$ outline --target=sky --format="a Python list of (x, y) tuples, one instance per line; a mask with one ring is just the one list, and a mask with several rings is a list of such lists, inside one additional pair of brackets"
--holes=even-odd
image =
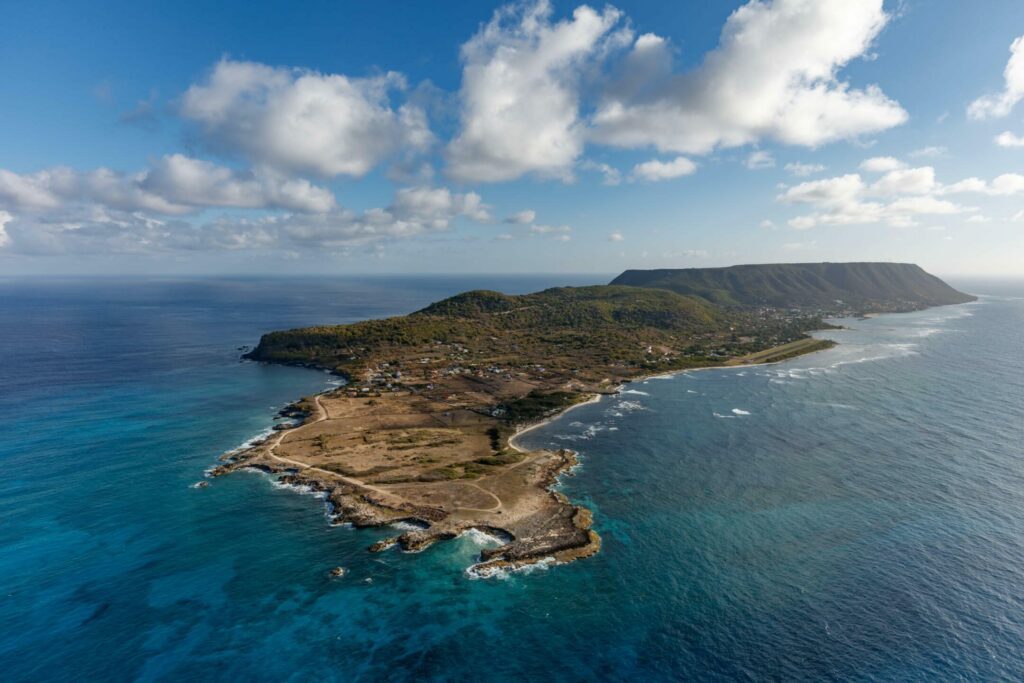
[(914, 262), (940, 275), (1024, 276), (1024, 4), (1017, 0), (733, 0), (583, 4), (576, 2), (218, 2), (58, 2), (0, 3), (0, 275), (142, 274), (613, 273), (628, 268), (704, 267), (747, 263), (869, 260)]

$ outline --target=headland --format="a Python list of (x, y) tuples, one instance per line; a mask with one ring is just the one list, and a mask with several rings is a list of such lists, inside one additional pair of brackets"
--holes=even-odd
[(703, 297), (656, 288), (619, 285), (554, 289), (516, 297), (488, 291), (466, 292), (407, 316), (350, 324), (268, 333), (246, 357), (257, 361), (301, 365), (329, 370), (346, 378), (347, 385), (299, 401), (282, 410), (281, 417), (293, 420), (259, 443), (226, 455), (212, 473), (216, 477), (244, 467), (278, 474), (282, 482), (323, 492), (335, 521), (365, 528), (410, 522), (405, 532), (375, 544), (369, 550), (382, 551), (394, 546), (413, 552), (475, 528), (503, 539), (503, 545), (483, 551), (474, 571), (481, 575), (543, 561), (568, 562), (597, 553), (601, 543), (588, 510), (569, 501), (553, 484), (577, 464), (577, 454), (569, 449), (524, 451), (515, 442), (516, 435), (587, 401), (618, 392), (623, 383), (648, 376), (697, 369), (777, 362), (832, 346), (832, 342), (809, 337), (808, 331), (829, 328), (825, 315), (847, 311), (799, 306), (715, 305)]

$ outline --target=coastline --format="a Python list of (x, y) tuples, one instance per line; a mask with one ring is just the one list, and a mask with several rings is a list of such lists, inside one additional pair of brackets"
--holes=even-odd
[[(824, 342), (828, 343), (778, 360), (756, 361), (741, 361), (730, 364), (712, 365), (639, 375), (624, 381), (612, 391), (594, 393), (589, 399), (575, 403), (556, 413), (537, 422), (524, 425), (511, 436), (508, 441), (509, 446), (520, 452), (530, 452), (517, 444), (518, 439), (525, 434), (536, 429), (556, 421), (574, 409), (587, 405), (599, 402), (603, 397), (619, 395), (628, 385), (654, 378), (671, 378), (676, 376), (693, 372), (767, 366), (780, 364), (801, 357), (828, 350), (837, 346), (837, 342), (810, 337), (807, 341)], [(783, 348), (788, 345), (782, 345), (765, 350), (770, 351)]]
[[(572, 503), (562, 492), (555, 490), (559, 477), (579, 465), (579, 453), (569, 449), (530, 451), (518, 443), (525, 434), (556, 421), (578, 407), (598, 402), (605, 396), (616, 396), (631, 384), (659, 377), (672, 377), (691, 372), (773, 365), (838, 346), (834, 340), (810, 336), (716, 364), (641, 374), (623, 380), (612, 390), (589, 388), (578, 393), (590, 396), (532, 423), (524, 424), (504, 439), (505, 446), (526, 459), (506, 469), (511, 471), (529, 463), (533, 476), (528, 485), (537, 501), (529, 511), (535, 517), (545, 510), (561, 523), (561, 531), (548, 530), (545, 521), (531, 520), (524, 535), (514, 519), (480, 518), (480, 512), (502, 514), (503, 500), (491, 492), (498, 505), (487, 510), (465, 507), (447, 511), (387, 499), (389, 492), (374, 485), (287, 458), (273, 457), (278, 462), (268, 463), (258, 455), (272, 441), (279, 445), (288, 435), (312, 423), (332, 418), (323, 401), (345, 395), (345, 386), (333, 386), (289, 404), (284, 410), (304, 410), (302, 421), (290, 429), (276, 431), (247, 447), (223, 454), (224, 464), (207, 471), (209, 476), (220, 476), (236, 469), (251, 468), (278, 476), (278, 483), (318, 495), (324, 502), (329, 523), (357, 528), (391, 526), (407, 521), (417, 528), (374, 543), (368, 550), (378, 552), (397, 546), (406, 552), (418, 552), (437, 542), (477, 531), (506, 541), (500, 547), (481, 550), (479, 561), (466, 569), (468, 577), (485, 578), (539, 566), (545, 567), (574, 561), (600, 552), (601, 538), (592, 528), (593, 519), (591, 510)], [(485, 477), (464, 484), (488, 492), (482, 485)], [(826, 332), (831, 326), (808, 332)], [(540, 543), (537, 534), (547, 539)]]
[[(629, 384), (655, 377), (669, 377), (688, 372), (773, 364), (830, 347), (835, 344), (812, 337), (758, 352), (755, 356), (769, 359), (795, 345), (799, 351), (777, 361), (755, 361), (745, 356), (720, 364), (649, 373), (630, 378), (609, 391), (594, 391), (589, 397), (533, 423), (522, 425), (504, 443), (523, 458), (507, 472), (529, 463), (532, 474), (527, 486), (534, 501), (513, 520), (492, 517), (509, 511), (503, 499), (482, 486), (483, 479), (450, 484), (479, 489), (497, 501), (497, 505), (484, 511), (465, 507), (446, 510), (416, 505), (395, 497), (391, 490), (274, 453), (289, 435), (332, 418), (325, 403), (344, 395), (345, 387), (330, 387), (286, 406), (280, 413), (294, 418), (300, 410), (303, 420), (290, 428), (278, 429), (222, 456), (223, 464), (209, 471), (210, 477), (248, 468), (279, 476), (274, 484), (317, 495), (324, 503), (329, 524), (347, 524), (357, 528), (391, 526), (406, 522), (416, 525), (397, 536), (385, 538), (369, 547), (370, 552), (380, 552), (396, 546), (407, 552), (418, 552), (441, 540), (448, 540), (474, 530), (507, 540), (500, 547), (482, 550), (479, 562), (466, 569), (470, 577), (481, 578), (538, 565), (562, 564), (593, 555), (601, 549), (601, 538), (592, 528), (592, 511), (573, 503), (555, 487), (559, 478), (579, 464), (578, 453), (569, 449), (530, 451), (518, 443), (524, 434), (555, 421), (578, 407), (599, 402), (603, 396), (617, 395)], [(557, 522), (559, 531), (548, 527)]]
[(556, 413), (536, 422), (524, 425), (509, 437), (507, 444), (512, 448), (521, 453), (526, 453), (531, 452), (526, 449), (521, 447), (517, 443), (518, 439), (523, 435), (533, 430), (555, 421), (575, 409), (587, 405), (599, 402), (603, 396), (616, 395), (625, 383), (612, 392), (604, 393), (594, 393), (589, 399), (575, 403)]

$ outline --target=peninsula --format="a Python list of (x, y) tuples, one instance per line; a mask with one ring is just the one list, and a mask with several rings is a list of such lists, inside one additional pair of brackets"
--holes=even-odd
[[(246, 357), (252, 360), (327, 369), (348, 379), (344, 387), (301, 400), (281, 412), (292, 420), (259, 444), (225, 455), (214, 476), (249, 467), (279, 474), (283, 482), (323, 491), (337, 521), (370, 527), (409, 521), (415, 528), (370, 547), (377, 552), (396, 544), (411, 552), (475, 528), (503, 538), (504, 544), (484, 551), (475, 570), (482, 573), (549, 560), (565, 562), (597, 553), (601, 540), (591, 528), (591, 513), (552, 489), (557, 477), (574, 466), (577, 455), (569, 450), (525, 451), (514, 440), (519, 431), (603, 394), (615, 394), (622, 383), (645, 376), (696, 368), (774, 362), (832, 346), (832, 342), (810, 338), (808, 331), (829, 328), (825, 316), (910, 309), (972, 300), (915, 266), (900, 264), (802, 264), (773, 266), (741, 266), (743, 278), (723, 269), (625, 272), (610, 285), (552, 289), (516, 297), (491, 291), (471, 291), (441, 301), (404, 317), (268, 333)], [(818, 276), (816, 295), (800, 297)], [(772, 290), (772, 297), (750, 294)]]

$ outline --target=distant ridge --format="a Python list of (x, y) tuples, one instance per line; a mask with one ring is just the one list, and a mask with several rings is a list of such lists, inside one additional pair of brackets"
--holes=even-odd
[(610, 284), (663, 289), (684, 295), (700, 297), (716, 305), (727, 307), (769, 306), (783, 308), (797, 307), (826, 309), (851, 308), (866, 311), (899, 311), (974, 301), (976, 297), (957, 291), (940, 279), (914, 264), (877, 262), (741, 265), (728, 267), (648, 270), (626, 270)]

